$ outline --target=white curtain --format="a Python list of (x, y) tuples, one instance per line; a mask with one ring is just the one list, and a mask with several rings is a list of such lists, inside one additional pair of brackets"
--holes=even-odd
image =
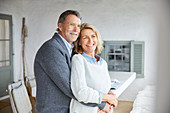
[(6, 60), (10, 60), (9, 57), (10, 59), (9, 54), (9, 46), (10, 42), (9, 37), (9, 21), (8, 20), (4, 20), (0, 19), (0, 67), (9, 65), (9, 61), (4, 61)]

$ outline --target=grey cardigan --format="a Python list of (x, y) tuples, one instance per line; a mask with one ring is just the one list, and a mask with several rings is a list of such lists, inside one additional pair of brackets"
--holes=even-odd
[[(34, 65), (34, 72), (36, 79), (37, 90), (36, 93), (36, 113), (69, 113), (69, 107), (71, 99), (71, 98), (75, 98), (71, 91), (70, 82), (71, 68), (70, 57), (67, 49), (65, 45), (60, 36), (56, 33), (55, 33), (53, 37), (42, 45), (38, 51), (35, 58)], [(95, 106), (98, 104), (88, 104), (88, 106)], [(103, 105), (99, 105), (102, 106), (101, 108), (105, 106)]]

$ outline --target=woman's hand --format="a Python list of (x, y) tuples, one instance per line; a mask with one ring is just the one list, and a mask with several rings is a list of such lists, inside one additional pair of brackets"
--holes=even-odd
[(112, 105), (113, 107), (117, 107), (118, 101), (116, 95), (112, 93), (113, 94), (109, 93), (111, 94), (103, 94), (103, 98), (102, 101), (106, 101)]
[(113, 106), (107, 102), (103, 110), (102, 110), (98, 108), (98, 109), (97, 113), (110, 113), (111, 109), (113, 109)]
[(109, 97), (107, 102), (111, 104), (113, 107), (117, 107), (118, 102), (117, 98), (115, 94), (108, 94)]
[(98, 108), (98, 109), (97, 113), (107, 113), (105, 111)]

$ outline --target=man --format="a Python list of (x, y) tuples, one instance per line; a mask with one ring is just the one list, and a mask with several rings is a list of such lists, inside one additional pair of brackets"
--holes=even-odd
[[(69, 113), (69, 106), (71, 99), (71, 98), (75, 98), (72, 93), (70, 86), (70, 69), (71, 71), (70, 64), (70, 60), (72, 52), (73, 44), (72, 44), (77, 38), (80, 32), (81, 20), (80, 14), (76, 11), (72, 10), (67, 10), (60, 15), (58, 22), (58, 33), (55, 33), (53, 37), (42, 45), (38, 52), (37, 52), (34, 64), (34, 70), (36, 78), (37, 89), (36, 100), (36, 113)], [(96, 104), (87, 104), (91, 106), (96, 106)], [(103, 104), (98, 105), (103, 107), (104, 107)]]

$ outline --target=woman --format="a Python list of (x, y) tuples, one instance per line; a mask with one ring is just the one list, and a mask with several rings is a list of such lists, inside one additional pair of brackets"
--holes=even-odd
[(103, 43), (99, 33), (98, 32), (92, 25), (87, 24), (83, 24), (81, 27), (80, 35), (76, 42), (73, 44), (75, 45), (74, 52), (79, 54), (75, 54), (72, 59), (71, 84), (72, 91), (77, 100), (72, 99), (71, 101), (70, 108), (70, 113), (88, 113), (90, 110), (90, 113), (97, 113), (98, 109), (98, 107), (92, 107), (86, 106), (78, 102), (91, 103), (101, 103), (101, 101), (106, 101), (114, 106), (117, 106), (117, 98), (116, 96), (112, 94), (108, 94), (109, 90), (110, 90), (111, 82), (110, 77), (108, 73), (107, 65), (106, 61), (96, 54), (100, 53), (103, 47), (102, 48), (102, 43)]

